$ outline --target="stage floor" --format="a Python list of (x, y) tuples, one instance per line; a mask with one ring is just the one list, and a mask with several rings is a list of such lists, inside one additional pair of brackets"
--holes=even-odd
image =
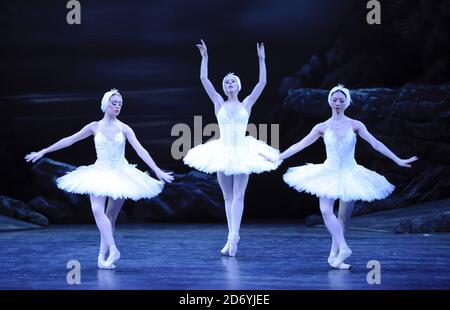
[[(139, 224), (119, 225), (116, 234), (116, 242), (122, 254), (115, 271), (97, 269), (99, 234), (94, 225), (55, 225), (45, 229), (8, 232), (0, 232), (0, 289), (164, 289), (200, 290), (207, 289), (295, 289), (450, 289), (450, 233), (423, 235), (398, 235), (390, 233), (350, 230), (347, 235), (348, 243), (354, 254), (349, 260), (353, 268), (348, 271), (332, 270), (326, 262), (331, 241), (328, 232), (322, 227), (309, 228), (299, 224), (249, 224), (243, 223), (238, 253), (235, 258), (221, 256), (219, 251), (226, 241), (226, 224)], [(67, 272), (66, 263), (72, 259), (80, 262), (81, 284), (68, 284), (66, 278)], [(367, 276), (369, 270), (366, 263), (371, 260), (379, 261), (381, 269), (381, 284), (368, 285)]]

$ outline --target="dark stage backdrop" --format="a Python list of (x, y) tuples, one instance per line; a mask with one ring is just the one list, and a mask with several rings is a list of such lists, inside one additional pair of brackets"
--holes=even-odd
[[(226, 73), (234, 72), (242, 78), (241, 100), (250, 93), (258, 78), (256, 42), (265, 42), (268, 73), (268, 85), (252, 112), (251, 123), (264, 124), (279, 123), (285, 113), (279, 111), (290, 89), (303, 88), (329, 88), (340, 82), (351, 88), (397, 88), (409, 83), (415, 85), (446, 85), (449, 80), (449, 45), (448, 41), (449, 1), (382, 1), (382, 25), (369, 25), (366, 21), (367, 1), (356, 0), (236, 1), (195, 1), (173, 0), (149, 1), (81, 1), (81, 25), (68, 25), (66, 1), (14, 1), (1, 0), (0, 4), (1, 66), (0, 102), (1, 110), (0, 138), (2, 142), (0, 153), (1, 194), (25, 201), (38, 195), (29, 166), (22, 158), (27, 152), (40, 149), (61, 138), (78, 130), (87, 123), (101, 118), (100, 100), (104, 92), (115, 87), (123, 93), (124, 105), (120, 118), (134, 128), (140, 140), (160, 166), (183, 174), (191, 170), (170, 156), (171, 146), (177, 137), (171, 137), (171, 128), (178, 123), (193, 125), (193, 115), (203, 115), (203, 125), (215, 121), (213, 107), (199, 81), (200, 54), (195, 46), (202, 37), (207, 43), (209, 55), (209, 75), (217, 89), (221, 91), (221, 80)], [(285, 164), (275, 175), (252, 176), (246, 202), (249, 217), (264, 217), (300, 218), (317, 211), (316, 199), (288, 191), (280, 176), (287, 169)], [(48, 157), (77, 166), (95, 161), (93, 141), (89, 139)], [(284, 150), (293, 139), (290, 130), (298, 125), (292, 119), (280, 124), (280, 147)], [(317, 163), (324, 159), (323, 146), (319, 143), (312, 147), (308, 157)], [(127, 158), (142, 169), (146, 169), (135, 153), (128, 147)], [(306, 122), (299, 139), (312, 124)], [(392, 163), (383, 160), (380, 167), (391, 167)], [(439, 141), (448, 146), (448, 137), (440, 137)], [(326, 111), (316, 119), (324, 120), (329, 116)], [(292, 164), (304, 164), (300, 159)]]

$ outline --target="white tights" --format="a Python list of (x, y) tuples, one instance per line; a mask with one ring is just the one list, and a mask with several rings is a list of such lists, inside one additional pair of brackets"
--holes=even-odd
[(229, 234), (227, 243), (221, 252), (225, 255), (234, 256), (237, 250), (237, 244), (240, 238), (239, 234), (241, 223), (244, 207), (244, 199), (246, 188), (248, 183), (249, 175), (245, 174), (233, 175), (228, 176), (218, 171), (217, 175), (218, 181), (222, 191), (224, 199)]

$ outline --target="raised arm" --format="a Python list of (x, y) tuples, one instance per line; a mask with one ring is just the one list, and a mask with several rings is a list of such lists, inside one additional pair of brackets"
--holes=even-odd
[(148, 152), (141, 144), (138, 140), (133, 130), (128, 126), (124, 124), (124, 133), (128, 141), (141, 159), (154, 171), (159, 180), (170, 183), (174, 178), (171, 173), (167, 173), (161, 170), (156, 164)]
[(419, 158), (415, 156), (408, 159), (401, 159), (396, 155), (381, 142), (374, 137), (367, 129), (363, 123), (359, 121), (353, 121), (353, 126), (356, 130), (360, 137), (368, 142), (373, 148), (393, 161), (398, 165), (404, 167), (411, 167), (411, 163), (417, 160)]
[(290, 147), (282, 153), (280, 155), (279, 159), (282, 160), (286, 159), (304, 149), (319, 139), (323, 133), (323, 123), (315, 125), (310, 133), (306, 136), (300, 141)]
[(200, 44), (196, 45), (198, 48), (202, 57), (200, 75), (201, 82), (208, 95), (214, 104), (216, 114), (219, 110), (220, 106), (224, 101), (222, 97), (215, 89), (208, 77), (208, 57), (207, 48), (205, 43), (202, 39)]
[(261, 94), (267, 82), (267, 74), (265, 60), (265, 50), (264, 45), (262, 42), (261, 44), (257, 43), (257, 51), (259, 62), (259, 80), (252, 92), (249, 96), (244, 99), (243, 103), (246, 107), (249, 112), (255, 103)]
[(30, 163), (30, 161), (34, 163), (46, 154), (52, 152), (71, 146), (73, 144), (90, 136), (94, 133), (98, 122), (92, 122), (84, 127), (76, 133), (70, 136), (64, 138), (60, 140), (48, 147), (41, 150), (37, 152), (33, 152), (25, 156), (26, 161)]

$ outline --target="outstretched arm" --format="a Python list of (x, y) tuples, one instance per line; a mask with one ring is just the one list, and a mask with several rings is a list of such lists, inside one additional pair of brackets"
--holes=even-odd
[(155, 173), (159, 180), (170, 183), (174, 178), (171, 172), (167, 173), (161, 170), (156, 164), (148, 152), (141, 144), (138, 140), (133, 130), (129, 126), (125, 125), (124, 128), (124, 133), (127, 139), (134, 149), (138, 155)]
[(282, 153), (280, 155), (279, 159), (282, 160), (286, 159), (304, 149), (319, 139), (323, 133), (322, 124), (317, 124), (319, 125), (314, 126), (310, 133), (302, 139), (302, 140), (295, 144), (290, 147)]
[(404, 167), (411, 167), (411, 163), (417, 160), (419, 158), (415, 156), (408, 159), (401, 159), (396, 155), (388, 148), (384, 144), (378, 140), (368, 131), (366, 127), (363, 123), (359, 121), (354, 121), (354, 127), (361, 138), (365, 140), (376, 150), (392, 160), (398, 165)]
[(207, 48), (205, 43), (202, 39), (200, 44), (196, 45), (201, 53), (202, 59), (201, 64), (200, 77), (202, 84), (208, 95), (214, 104), (215, 112), (218, 113), (220, 106), (224, 101), (222, 97), (215, 89), (208, 77), (208, 57)]
[(37, 152), (33, 152), (25, 156), (26, 161), (30, 163), (30, 161), (34, 163), (46, 154), (52, 152), (68, 147), (77, 142), (90, 136), (95, 132), (96, 122), (92, 122), (84, 127), (78, 132), (70, 136), (64, 138), (53, 144), (52, 145)]
[(257, 43), (257, 51), (259, 62), (259, 80), (252, 92), (243, 102), (246, 107), (249, 112), (255, 103), (261, 94), (267, 82), (267, 76), (265, 60), (265, 50), (264, 45), (262, 42), (261, 44)]

